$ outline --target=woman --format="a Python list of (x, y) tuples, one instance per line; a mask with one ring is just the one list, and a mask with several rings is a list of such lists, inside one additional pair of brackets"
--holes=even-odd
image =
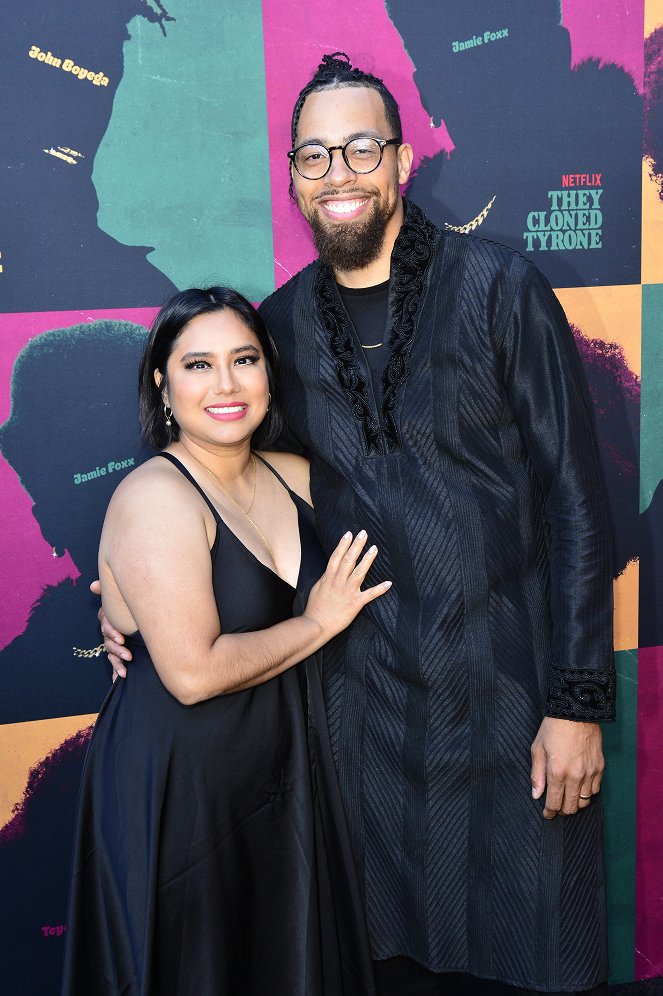
[[(315, 539), (308, 493), (308, 466), (300, 456), (254, 451), (271, 443), (281, 426), (274, 400), (274, 348), (260, 318), (248, 302), (232, 290), (184, 290), (169, 301), (157, 317), (142, 360), (140, 376), (141, 419), (148, 441), (163, 452), (126, 477), (111, 499), (98, 553), (104, 612), (113, 625), (128, 634), (135, 661), (126, 682), (115, 682), (98, 718), (83, 776), (73, 871), (64, 988), (65, 996), (196, 994), (200, 996), (308, 996), (370, 993), (371, 968), (328, 747), (315, 667), (294, 668), (350, 623), (362, 607), (389, 589), (389, 581), (363, 591), (360, 586), (377, 553), (373, 546), (365, 554), (366, 533), (343, 536), (318, 582), (324, 565)], [(292, 617), (298, 592), (302, 613)]]

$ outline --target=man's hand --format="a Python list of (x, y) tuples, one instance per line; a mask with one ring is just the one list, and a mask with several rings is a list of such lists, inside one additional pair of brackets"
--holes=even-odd
[[(105, 615), (101, 607), (98, 614), (105, 645), (113, 671), (113, 683), (118, 677), (125, 678), (127, 672), (123, 661), (129, 662), (132, 658), (132, 653), (124, 646), (125, 636), (112, 627)], [(97, 595), (101, 596), (101, 582), (97, 580), (90, 585), (90, 590)]]
[(532, 795), (534, 799), (540, 799), (547, 788), (543, 817), (551, 819), (559, 814), (570, 815), (589, 805), (592, 797), (600, 791), (602, 775), (605, 765), (602, 749), (602, 736), (599, 724), (545, 717), (531, 748), (532, 764), (531, 771)]

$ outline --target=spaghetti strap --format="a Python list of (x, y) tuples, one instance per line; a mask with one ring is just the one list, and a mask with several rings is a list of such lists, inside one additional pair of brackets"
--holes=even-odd
[(216, 522), (223, 522), (222, 518), (210, 499), (207, 494), (180, 460), (171, 454), (166, 452), (161, 452), (157, 456), (163, 457), (173, 464), (194, 487), (201, 495), (207, 504), (214, 517)]
[(256, 454), (254, 450), (254, 456), (259, 460), (266, 466), (282, 485), (286, 490), (291, 497), (293, 493), (291, 489), (283, 478), (275, 469), (272, 465), (257, 453)]

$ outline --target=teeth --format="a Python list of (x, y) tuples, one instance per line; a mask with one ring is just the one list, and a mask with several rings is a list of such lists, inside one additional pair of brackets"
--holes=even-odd
[(215, 414), (224, 414), (240, 412), (246, 409), (246, 405), (239, 405), (237, 406), (230, 406), (208, 407), (208, 411)]
[(330, 211), (339, 214), (346, 214), (350, 213), (358, 208), (367, 201), (365, 199), (358, 199), (360, 200), (344, 201), (325, 201), (325, 208)]

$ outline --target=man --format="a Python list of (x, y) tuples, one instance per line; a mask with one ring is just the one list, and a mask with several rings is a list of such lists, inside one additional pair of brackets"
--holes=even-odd
[(261, 306), (281, 353), (285, 410), (292, 428), (312, 456), (312, 489), (321, 543), (329, 551), (345, 529), (365, 528), (380, 550), (378, 576), (394, 579), (391, 593), (370, 606), (325, 652), (325, 691), (333, 746), (364, 896), (374, 959), (382, 993), (484, 991), (480, 980), (498, 979), (525, 992), (608, 991), (600, 788), (603, 764), (599, 721), (614, 718), (609, 540), (601, 477), (580, 365), (566, 321), (547, 283), (528, 261), (504, 247), (452, 233), (443, 234), (399, 194), (412, 165), (412, 149), (403, 142), (397, 105), (380, 80), (352, 68), (343, 54), (328, 56), (295, 105), (290, 169), (298, 204), (312, 227), (320, 257)]

